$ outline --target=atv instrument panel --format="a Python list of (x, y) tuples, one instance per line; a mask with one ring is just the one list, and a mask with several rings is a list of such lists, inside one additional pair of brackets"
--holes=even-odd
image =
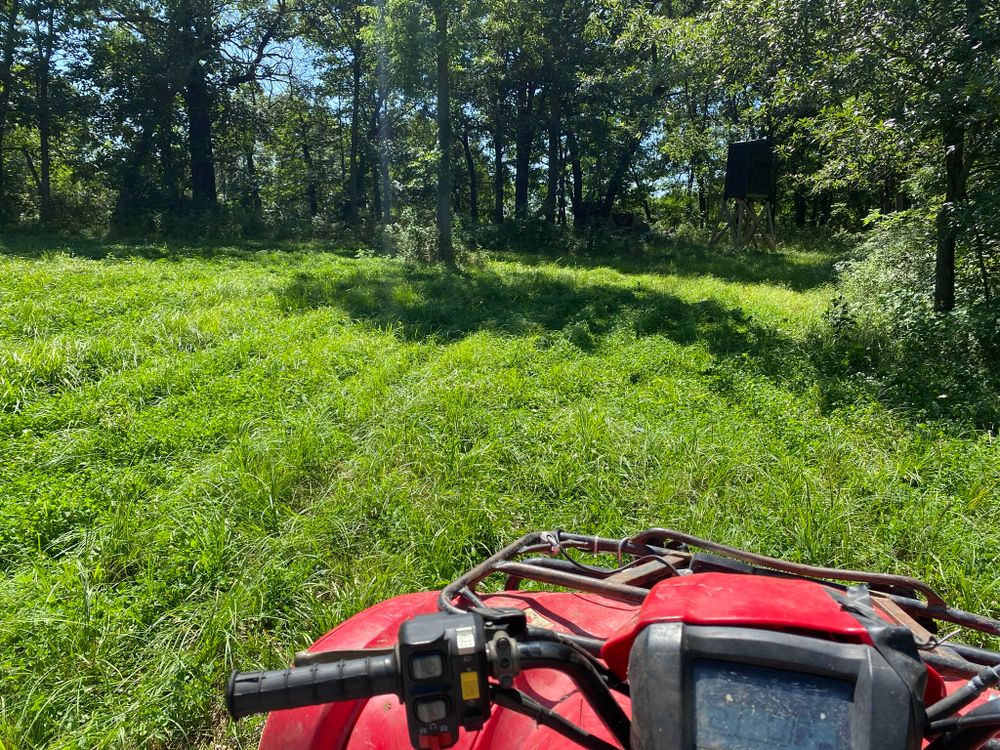
[(912, 690), (876, 649), (864, 644), (839, 643), (801, 635), (739, 627), (692, 626), (679, 622), (652, 624), (639, 633), (630, 656), (629, 677), (633, 702), (632, 750), (862, 750), (918, 748), (920, 744), (911, 698)]
[(830, 677), (712, 659), (695, 659), (692, 666), (693, 696), (693, 745), (700, 750), (713, 750), (717, 748), (738, 748), (742, 750), (838, 750), (851, 746), (850, 721), (854, 689), (852, 682)]

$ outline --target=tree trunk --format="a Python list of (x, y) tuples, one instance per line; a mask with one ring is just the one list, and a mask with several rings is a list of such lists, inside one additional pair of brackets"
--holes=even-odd
[(494, 172), (494, 199), (493, 222), (500, 225), (504, 220), (504, 205), (506, 180), (505, 167), (503, 156), (503, 134), (498, 105), (498, 112), (493, 132)]
[(171, 212), (178, 212), (181, 206), (181, 192), (179, 171), (171, 141), (171, 130), (169, 118), (165, 122), (161, 120), (156, 129), (160, 162), (162, 190), (164, 194), (163, 205)]
[(557, 83), (553, 82), (549, 87), (548, 97), (549, 101), (548, 145), (547, 190), (544, 205), (544, 213), (546, 221), (554, 224), (556, 216), (557, 194), (559, 186), (559, 177), (562, 165), (560, 160), (561, 128), (560, 94)]
[(546, 96), (548, 100), (548, 143), (546, 193), (543, 203), (543, 214), (547, 223), (554, 224), (557, 217), (557, 204), (562, 170), (561, 155), (562, 126), (561, 119), (561, 80), (559, 63), (565, 56), (565, 41), (562, 14), (565, 0), (548, 0), (545, 4), (545, 35), (547, 39), (544, 55), (544, 71), (546, 83)]
[(458, 174), (453, 172), (451, 199), (452, 203), (451, 204), (452, 211), (456, 214), (460, 214), (464, 212), (463, 198), (459, 176)]
[(959, 202), (965, 199), (964, 141), (965, 131), (962, 125), (952, 124), (945, 127), (943, 141), (945, 152), (946, 190), (945, 201), (939, 210), (937, 217), (937, 240), (935, 270), (935, 285), (934, 302), (936, 310), (944, 312), (953, 309), (955, 304), (955, 264), (957, 228), (953, 219), (953, 214)]
[[(41, 225), (48, 225), (52, 219), (51, 178), (51, 115), (48, 97), (48, 81), (39, 81), (38, 100), (39, 111), (37, 124), (39, 133), (40, 155), (39, 199), (39, 217)], [(47, 74), (43, 78), (48, 79)]]
[(21, 151), (25, 160), (25, 164), (34, 183), (37, 191), (40, 191), (40, 178), (32, 157), (30, 149), (26, 146), (22, 146)]
[(184, 96), (188, 120), (188, 126), (192, 196), (194, 207), (199, 210), (216, 208), (218, 202), (212, 138), (212, 97), (209, 89), (206, 71), (200, 63), (195, 63), (185, 88)]
[(381, 182), (378, 162), (373, 161), (371, 169), (373, 203), (372, 218), (376, 223), (382, 220), (383, 210)]
[(621, 151), (615, 168), (613, 172), (600, 206), (600, 215), (606, 218), (611, 216), (615, 202), (624, 186), (626, 177), (642, 139), (641, 137), (632, 136)]
[(520, 220), (526, 219), (529, 192), (531, 151), (534, 134), (532, 119), (532, 112), (535, 94), (535, 87), (533, 83), (524, 83), (519, 93), (516, 122), (515, 145), (515, 217)]
[(388, 86), (387, 77), (380, 59), (376, 66), (378, 83), (374, 105), (368, 133), (369, 151), (372, 159), (371, 172), (373, 195), (373, 220), (387, 225), (392, 223), (391, 210), (392, 195), (389, 168), (389, 143), (390, 123), (387, 111), (388, 101)]
[(894, 172), (889, 172), (883, 179), (882, 191), (879, 208), (881, 214), (889, 214), (893, 212), (895, 208), (895, 197), (897, 193), (896, 180), (896, 176)]
[(825, 193), (820, 208), (820, 217), (819, 222), (821, 226), (828, 226), (832, 217), (833, 197), (833, 193)]
[[(378, 99), (380, 103), (379, 112), (378, 140), (379, 162), (379, 178), (381, 182), (381, 219), (384, 224), (388, 225), (392, 223), (392, 204), (393, 200), (390, 170), (391, 138), (391, 123), (388, 111), (388, 89), (384, 83), (380, 83), (380, 91)], [(380, 74), (380, 82), (384, 75)]]
[(308, 140), (308, 133), (306, 125), (304, 121), (300, 121), (300, 145), (304, 166), (305, 164), (307, 174), (306, 185), (306, 196), (309, 214), (310, 218), (315, 218), (319, 213), (319, 206), (318, 187), (316, 182), (314, 165), (310, 147)]
[(379, 172), (379, 176), (381, 180), (382, 192), (382, 206), (381, 217), (383, 224), (388, 225), (393, 223), (392, 209), (393, 205), (393, 200), (392, 185), (389, 167), (389, 160), (386, 154), (382, 154), (380, 159)]
[[(641, 200), (641, 204), (643, 209), (645, 218), (648, 225), (652, 226), (655, 222), (650, 203), (646, 193), (644, 194)], [(702, 225), (704, 228), (704, 223)]]
[(358, 212), (358, 219), (360, 222), (360, 212), (361, 206), (365, 204), (367, 195), (366, 190), (366, 182), (369, 171), (370, 156), (369, 149), (362, 143), (362, 147), (359, 151), (357, 163), (356, 192), (358, 199), (358, 203), (356, 209)]
[(352, 95), (351, 118), (350, 154), (349, 161), (350, 169), (348, 183), (349, 205), (349, 220), (352, 225), (356, 225), (358, 221), (361, 185), (363, 170), (359, 163), (360, 139), (360, 114), (362, 71), (362, 56), (363, 50), (362, 43), (359, 38), (363, 26), (361, 14), (359, 10), (355, 12), (355, 41), (352, 47)]
[(469, 208), (470, 218), (473, 224), (477, 224), (479, 220), (478, 201), (478, 182), (473, 154), (471, 149), (468, 128), (467, 126), (462, 133), (462, 141), (469, 181)]
[(111, 224), (118, 228), (130, 228), (133, 224), (136, 217), (137, 193), (141, 177), (141, 167), (147, 156), (152, 145), (154, 126), (148, 125), (142, 128), (138, 140), (132, 149), (127, 160), (123, 166), (123, 170), (119, 180), (119, 188)]
[(573, 181), (570, 201), (574, 220), (574, 227), (582, 228), (586, 220), (583, 204), (583, 178), (577, 139), (574, 131), (570, 130), (567, 134), (567, 146), (570, 158)]
[(247, 179), (247, 192), (245, 200), (246, 206), (253, 215), (254, 222), (260, 218), (262, 207), (260, 191), (260, 183), (255, 160), (255, 147), (252, 139), (247, 145), (245, 151), (245, 163)]
[[(699, 218), (699, 228), (705, 228), (709, 223), (709, 200), (707, 180), (704, 176), (699, 175), (697, 179)], [(644, 207), (648, 206), (648, 202), (644, 196)], [(652, 223), (648, 216), (647, 217), (648, 223)], [(649, 213), (647, 208), (647, 215)]]
[(558, 221), (561, 227), (565, 227), (567, 223), (566, 206), (567, 208), (566, 185), (566, 174), (565, 165), (566, 149), (562, 142), (560, 142), (560, 163), (561, 167), (559, 173), (558, 215)]
[(5, 19), (4, 40), (0, 62), (0, 223), (10, 218), (12, 212), (6, 198), (6, 166), (4, 158), (4, 149), (13, 80), (12, 74), (15, 50), (15, 35), (20, 8), (20, 0), (9, 0), (8, 12)]
[(45, 24), (46, 29), (43, 46), (40, 52), (36, 78), (37, 94), (37, 126), (39, 134), (40, 152), (40, 168), (38, 189), (39, 195), (39, 218), (42, 225), (48, 225), (52, 219), (51, 180), (51, 108), (49, 98), (49, 86), (51, 74), (51, 60), (54, 53), (55, 36), (54, 31), (54, 11), (50, 6)]
[[(974, 158), (973, 154), (967, 154), (965, 148), (966, 126), (963, 112), (957, 112), (953, 121), (945, 123), (942, 130), (945, 159), (946, 195), (937, 217), (937, 245), (936, 249), (934, 305), (936, 310), (943, 312), (953, 309), (955, 305), (955, 266), (958, 229), (954, 215), (960, 203), (967, 199), (967, 182)], [(966, 31), (967, 47), (965, 51), (968, 69), (972, 69), (978, 49), (982, 46), (982, 32), (981, 25), (983, 5), (982, 0), (966, 0)], [(968, 80), (960, 83), (968, 84)]]
[(983, 249), (982, 237), (977, 233), (974, 242), (976, 256), (983, 288), (984, 300), (987, 305), (992, 304), (992, 293), (989, 275), (984, 256)]
[[(378, 155), (378, 174), (376, 179), (381, 185), (380, 219), (383, 225), (392, 225), (393, 193), (390, 172), (390, 165), (392, 149), (392, 123), (390, 113), (390, 93), (388, 55), (382, 47), (376, 50), (377, 103), (376, 108), (376, 139)], [(378, 10), (377, 25), (380, 36), (386, 32), (385, 3), (380, 1)]]
[(366, 195), (366, 180), (370, 177), (372, 181), (372, 197), (370, 217), (374, 222), (380, 221), (382, 216), (381, 188), (381, 178), (379, 168), (381, 158), (379, 153), (378, 134), (381, 104), (376, 92), (376, 100), (371, 111), (371, 117), (366, 128), (358, 162), (358, 182), (357, 187), (358, 193), (361, 198), (360, 203), (367, 205), (363, 199)]
[(908, 195), (902, 190), (896, 190), (894, 206), (896, 212), (900, 212), (906, 210), (910, 207), (910, 203)]
[(793, 199), (794, 203), (794, 222), (796, 227), (803, 228), (806, 226), (807, 210), (807, 197), (803, 188), (800, 187), (795, 190)]
[[(342, 128), (338, 128), (338, 133), (337, 138), (340, 167), (340, 172), (341, 178), (345, 184), (347, 183), (349, 174), (347, 166), (347, 158), (346, 156), (347, 150), (344, 145), (344, 136)], [(342, 97), (342, 91), (338, 88), (338, 97)]]
[[(638, 131), (629, 137), (618, 153), (618, 158), (599, 208), (600, 215), (605, 218), (611, 217), (614, 205), (625, 185), (625, 179), (631, 169), (636, 154), (642, 142), (654, 127), (658, 114), (658, 109), (665, 91), (665, 86), (657, 85), (646, 97), (638, 127)], [(655, 46), (653, 52), (655, 57)]]
[(455, 263), (452, 239), (451, 214), (451, 187), (452, 175), (451, 160), (452, 134), (450, 112), (450, 71), (448, 27), (448, 0), (434, 0), (434, 11), (436, 42), (436, 70), (438, 143), (437, 227), (438, 237), (438, 256), (448, 267), (454, 267)]

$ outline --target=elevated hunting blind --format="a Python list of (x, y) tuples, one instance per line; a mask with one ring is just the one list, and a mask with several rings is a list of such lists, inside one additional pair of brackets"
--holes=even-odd
[(773, 192), (772, 150), (766, 139), (733, 143), (729, 144), (724, 199), (769, 199)]
[[(738, 248), (756, 242), (758, 234), (769, 249), (776, 249), (773, 231), (774, 160), (771, 144), (765, 139), (733, 143), (729, 144), (722, 211), (710, 244), (714, 245), (729, 230), (734, 246)], [(731, 211), (729, 204), (730, 200), (736, 203)], [(760, 201), (759, 211), (753, 204)]]

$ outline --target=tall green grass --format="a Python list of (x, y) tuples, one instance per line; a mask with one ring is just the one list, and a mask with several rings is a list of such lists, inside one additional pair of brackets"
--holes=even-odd
[(505, 257), (472, 265), (460, 274), (385, 259), (352, 257), (322, 248), (228, 248), (74, 245), (26, 241), (5, 243), (0, 270), (0, 748), (251, 747), (260, 722), (231, 726), (220, 707), (225, 676), (233, 666), (275, 666), (345, 617), (388, 596), (441, 584), (525, 530), (554, 526), (616, 535), (665, 524), (792, 559), (904, 572), (928, 578), (960, 606), (997, 611), (999, 450), (994, 439), (952, 423), (914, 420), (870, 398), (844, 403), (829, 398), (837, 383), (810, 358), (808, 333), (830, 301), (831, 254), (803, 249), (741, 258), (675, 250), (636, 262)]

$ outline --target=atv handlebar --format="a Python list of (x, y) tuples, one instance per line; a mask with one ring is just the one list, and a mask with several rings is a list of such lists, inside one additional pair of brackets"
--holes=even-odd
[[(296, 658), (300, 665), (282, 670), (232, 673), (226, 693), (226, 705), (233, 718), (288, 709), (395, 694), (405, 708), (412, 747), (448, 749), (458, 742), (460, 729), (481, 730), (495, 706), (521, 713), (588, 750), (629, 750), (632, 741), (631, 720), (611, 691), (629, 692), (627, 687), (583, 649), (556, 636), (547, 639), (528, 629), (523, 611), (484, 609), (475, 613), (418, 615), (402, 623), (394, 649), (307, 653)], [(1000, 727), (999, 700), (960, 716), (956, 713), (1000, 680), (1000, 666), (986, 668), (967, 685), (918, 713), (921, 735), (932, 741), (927, 750), (971, 750), (981, 747)], [(572, 680), (616, 744), (596, 736), (514, 687), (514, 678), (524, 670), (557, 669)], [(705, 644), (713, 638), (724, 663), (744, 664), (737, 657), (751, 652), (733, 646), (738, 642), (758, 650), (776, 641), (738, 629), (732, 637), (705, 628), (688, 636), (687, 655), (669, 652), (670, 646), (657, 645), (661, 671), (672, 657), (676, 671), (683, 673), (682, 657), (694, 663), (716, 657)], [(771, 672), (812, 675), (802, 656), (781, 661)], [(830, 664), (845, 662), (849, 654), (832, 655)], [(850, 747), (887, 747), (884, 741)], [(875, 709), (871, 698), (863, 708)], [(664, 715), (673, 716), (678, 712), (663, 710)], [(706, 714), (714, 709), (706, 702)]]
[(364, 699), (376, 696), (401, 693), (401, 679), (396, 654), (386, 654), (270, 671), (234, 672), (230, 678), (226, 693), (226, 707), (235, 719), (255, 714), (345, 700)]
[(405, 707), (412, 747), (449, 748), (457, 742), (459, 729), (480, 730), (490, 715), (493, 702), (526, 715), (589, 750), (617, 750), (617, 746), (587, 732), (510, 687), (522, 669), (556, 669), (573, 680), (622, 749), (629, 747), (630, 725), (628, 717), (609, 692), (613, 676), (603, 674), (595, 659), (579, 648), (553, 639), (534, 639), (527, 635), (526, 614), (519, 610), (486, 610), (476, 613), (419, 615), (402, 623), (394, 650), (377, 652), (321, 652), (296, 658), (316, 661), (282, 670), (232, 673), (226, 693), (226, 706), (233, 719), (273, 711), (394, 694)]

